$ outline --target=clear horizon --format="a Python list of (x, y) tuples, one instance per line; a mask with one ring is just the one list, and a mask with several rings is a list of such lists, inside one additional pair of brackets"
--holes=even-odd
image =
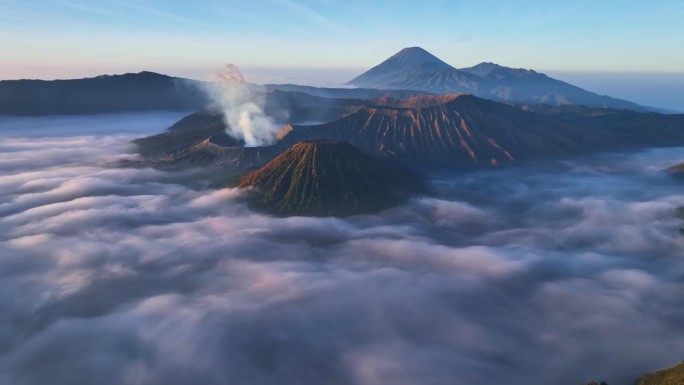
[(515, 68), (528, 68), (543, 71), (638, 72), (680, 72), (684, 67), (684, 3), (666, 0), (648, 2), (632, 0), (622, 1), (619, 6), (583, 1), (568, 3), (529, 0), (508, 4), (492, 1), (427, 1), (418, 6), (394, 1), (362, 2), (267, 0), (253, 3), (205, 1), (194, 2), (133, 0), (92, 2), (79, 0), (25, 2), (16, 0), (0, 0), (0, 50), (13, 53), (0, 62), (0, 78), (51, 78), (81, 76), (97, 73), (128, 72), (139, 70), (190, 71), (201, 72), (229, 62), (245, 67), (312, 68), (369, 68), (406, 46), (421, 46), (457, 68), (488, 61)]
[(665, 0), (647, 2), (631, 0), (621, 2), (619, 6), (582, 1), (568, 3), (528, 0), (508, 5), (493, 1), (426, 1), (419, 7), (394, 1), (362, 2), (267, 0), (256, 3), (201, 1), (191, 5), (178, 1), (135, 0), (91, 2), (80, 0), (22, 2), (15, 0), (0, 0), (0, 50), (11, 53), (0, 62), (0, 80), (19, 79), (66, 79), (133, 72), (150, 71), (197, 79), (207, 79), (215, 69), (226, 63), (238, 64), (250, 82), (258, 83), (295, 83), (318, 86), (337, 86), (381, 62), (401, 49), (410, 46), (420, 46), (456, 68), (468, 67), (484, 61), (494, 62), (507, 67), (533, 69), (594, 92), (662, 108), (684, 111), (684, 47), (684, 3)]

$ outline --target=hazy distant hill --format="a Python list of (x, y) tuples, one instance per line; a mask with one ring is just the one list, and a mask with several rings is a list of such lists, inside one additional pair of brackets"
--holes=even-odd
[(430, 94), (427, 92), (412, 90), (383, 90), (371, 88), (324, 88), (290, 84), (267, 84), (263, 86), (256, 86), (254, 90), (265, 89), (275, 89), (283, 91), (288, 91), (305, 93), (314, 96), (329, 98), (350, 98), (363, 99), (387, 97), (400, 98), (408, 98), (416, 96)]
[(628, 110), (619, 110), (599, 108), (593, 108), (575, 105), (552, 106), (544, 105), (522, 106), (522, 108), (540, 114), (546, 115), (596, 132), (601, 131), (607, 131), (615, 136), (613, 145), (620, 143), (629, 145), (634, 147), (657, 146), (665, 147), (679, 145), (684, 145), (684, 114), (661, 114), (652, 112), (644, 113)]
[[(46, 81), (40, 80), (10, 80), (0, 81), (0, 115), (52, 115), (112, 113), (120, 112), (166, 110), (175, 111), (190, 111), (203, 109), (211, 105), (211, 101), (205, 92), (206, 84), (200, 81), (173, 77), (150, 72), (142, 72), (137, 74), (105, 75), (92, 78)], [(345, 106), (362, 104), (360, 99), (387, 97), (403, 98), (427, 94), (419, 91), (385, 90), (348, 88), (322, 88), (294, 85), (249, 85), (251, 92), (265, 96), (265, 107), (267, 114), (277, 121), (324, 121), (334, 119), (347, 111)]]
[(646, 107), (624, 100), (596, 94), (537, 72), (531, 70), (507, 68), (493, 63), (482, 63), (470, 68), (456, 69), (419, 47), (410, 47), (402, 50), (383, 62), (348, 82), (347, 84), (362, 87), (385, 89), (403, 89), (423, 91), (435, 94), (462, 93), (470, 93), (484, 98), (511, 103), (520, 103), (560, 105), (575, 104), (596, 107), (642, 111), (650, 111)]
[(301, 141), (286, 150), (266, 165), (242, 178), (237, 186), (250, 188), (250, 201), (253, 206), (277, 215), (289, 215), (338, 216), (376, 212), (403, 202), (410, 194), (422, 191), (421, 182), (411, 174), (402, 173), (386, 166), (348, 143), (341, 141), (324, 141)]
[(278, 122), (284, 123), (309, 122), (322, 122), (334, 120), (351, 112), (366, 103), (363, 99), (349, 97), (345, 98), (328, 96), (328, 97), (319, 96), (295, 90), (285, 90), (267, 88), (259, 93), (264, 96), (264, 112)]
[(40, 80), (0, 80), (0, 114), (17, 115), (43, 115), (90, 114), (132, 111), (150, 111), (157, 110), (190, 111), (200, 109), (207, 105), (208, 101), (200, 86), (202, 82), (172, 77), (150, 72), (142, 72), (119, 75), (104, 75), (93, 78), (48, 81)]
[(513, 161), (566, 155), (585, 152), (598, 148), (608, 139), (603, 131), (590, 132), (579, 127), (560, 120), (520, 110), (510, 106), (465, 94), (453, 94), (440, 96), (425, 96), (402, 100), (384, 98), (364, 107), (336, 121), (314, 126), (295, 126), (280, 142), (290, 143), (313, 138), (323, 138), (347, 141), (367, 153), (416, 164), (431, 164), (464, 167), (493, 166), (502, 165)]

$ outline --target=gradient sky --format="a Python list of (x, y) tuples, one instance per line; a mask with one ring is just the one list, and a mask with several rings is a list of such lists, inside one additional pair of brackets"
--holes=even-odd
[(227, 62), (251, 69), (278, 68), (306, 68), (356, 70), (373, 66), (405, 46), (422, 46), (456, 67), (470, 66), (482, 61), (492, 61), (506, 66), (530, 68), (546, 71), (684, 72), (684, 0), (561, 1), (522, 0), (514, 1), (463, 0), (459, 1), (289, 0), (234, 1), (140, 0), (101, 1), (69, 0), (0, 0), (0, 78), (54, 78), (149, 70), (198, 78)]

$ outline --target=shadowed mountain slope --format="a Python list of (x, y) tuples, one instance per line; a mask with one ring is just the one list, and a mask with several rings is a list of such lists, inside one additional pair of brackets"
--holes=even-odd
[(336, 121), (314, 126), (293, 126), (291, 131), (284, 136), (281, 142), (288, 144), (307, 139), (322, 138), (347, 141), (367, 153), (417, 164), (449, 165), (460, 167), (495, 166), (513, 161), (566, 155), (584, 152), (599, 146), (602, 138), (601, 132), (593, 134), (565, 122), (544, 116), (523, 111), (503, 104), (485, 100), (469, 95), (445, 95), (412, 98), (407, 100), (380, 99), (374, 104), (364, 107)]
[(639, 113), (634, 111), (609, 109), (572, 105), (557, 106), (539, 105), (523, 106), (524, 109), (561, 120), (574, 125), (583, 127), (588, 130), (608, 132), (614, 137), (614, 142), (605, 143), (605, 148), (609, 150), (612, 143), (616, 149), (616, 144), (625, 145), (632, 147), (656, 147), (661, 146), (666, 147), (684, 145), (684, 114)]
[(295, 144), (266, 165), (242, 178), (237, 187), (251, 188), (251, 204), (257, 208), (279, 215), (340, 216), (376, 212), (403, 202), (411, 193), (420, 192), (421, 182), (386, 166), (346, 142), (324, 140), (320, 141), (306, 141)]
[(307, 86), (291, 84), (267, 84), (263, 86), (253, 87), (256, 91), (274, 89), (283, 91), (300, 92), (314, 96), (327, 98), (358, 99), (363, 99), (387, 97), (400, 98), (407, 98), (430, 94), (426, 92), (413, 90), (385, 90), (370, 88), (327, 88)]

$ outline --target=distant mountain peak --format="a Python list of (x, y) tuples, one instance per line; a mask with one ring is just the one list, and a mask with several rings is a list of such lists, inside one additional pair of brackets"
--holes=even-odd
[(171, 78), (171, 76), (158, 73), (150, 71), (140, 71), (142, 72), (134, 73), (127, 74), (125, 75), (132, 76), (136, 76), (138, 77), (152, 79), (152, 78), (165, 79)]
[(475, 69), (488, 70), (503, 69), (508, 68), (492, 62), (482, 62), (472, 67), (471, 68)]
[(127, 78), (150, 79), (168, 79), (172, 78), (171, 76), (149, 71), (143, 71), (135, 73), (132, 72), (120, 74), (111, 74), (113, 75), (105, 74), (96, 76), (94, 79), (106, 79)]
[(415, 47), (408, 47), (401, 50), (374, 68), (383, 66), (384, 67), (392, 66), (397, 67), (417, 67), (422, 71), (435, 71), (454, 68), (426, 50), (417, 46)]
[(148, 71), (140, 71), (142, 72), (138, 72), (137, 75), (148, 76), (168, 76), (156, 72)]
[(532, 70), (521, 68), (513, 68), (507, 67), (491, 62), (482, 62), (472, 67), (460, 69), (462, 71), (485, 78), (493, 76), (501, 78), (507, 76), (516, 77), (545, 76), (545, 75)]
[(338, 120), (314, 126), (295, 126), (278, 144), (284, 146), (314, 138), (345, 140), (367, 154), (411, 164), (432, 165), (447, 165), (465, 168), (478, 167), (500, 167), (515, 161), (539, 157), (567, 155), (583, 152), (583, 144), (571, 137), (577, 132), (575, 127), (560, 120), (523, 111), (511, 106), (487, 100), (468, 94), (422, 96), (400, 100), (387, 98), (374, 100), (373, 104), (362, 107)]
[(454, 70), (454, 68), (422, 48), (418, 47), (408, 47), (403, 49), (373, 68), (347, 83), (347, 84), (374, 88), (379, 88), (396, 79), (400, 79), (411, 76), (448, 70)]
[(420, 47), (415, 47), (408, 47), (401, 50), (389, 58), (387, 61), (393, 60), (396, 61), (401, 61), (406, 64), (429, 63), (434, 63), (444, 67), (452, 67), (426, 50)]
[(492, 62), (483, 62), (469, 68), (456, 69), (420, 47), (409, 47), (403, 49), (378, 65), (351, 80), (346, 84), (358, 87), (391, 90), (413, 90), (436, 94), (468, 93), (481, 97), (506, 103), (562, 105), (575, 104), (605, 108), (627, 109), (643, 111), (648, 109), (631, 102), (597, 94), (550, 77), (542, 73), (522, 68), (508, 68)]
[(397, 53), (397, 54), (408, 53), (419, 53), (431, 55), (429, 52), (421, 47), (417, 46), (411, 46), (413, 47), (408, 47), (404, 48)]

